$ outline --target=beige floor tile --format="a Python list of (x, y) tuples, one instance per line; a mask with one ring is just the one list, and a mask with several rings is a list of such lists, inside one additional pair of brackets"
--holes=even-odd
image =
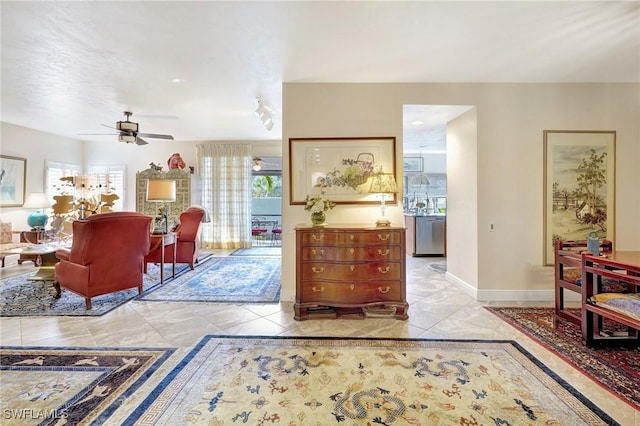
[[(624, 425), (640, 425), (640, 413), (599, 387), (589, 378), (581, 374), (555, 355), (485, 309), (483, 303), (477, 302), (447, 281), (445, 274), (430, 269), (427, 264), (444, 260), (440, 258), (417, 258), (407, 257), (407, 299), (409, 303), (409, 319), (405, 321), (388, 318), (377, 318), (297, 321), (293, 319), (293, 303), (253, 304), (132, 301), (100, 317), (56, 317), (0, 318), (0, 344), (13, 346), (174, 347), (177, 352), (116, 412), (115, 419), (124, 419), (171, 369), (207, 334), (352, 337), (513, 340), (546, 364), (559, 375)], [(3, 277), (30, 271), (34, 267), (29, 264), (18, 266), (14, 261), (1, 271)], [(493, 305), (552, 306), (552, 303), (531, 302), (527, 303), (501, 302)], [(234, 250), (216, 250), (214, 256), (226, 256)]]

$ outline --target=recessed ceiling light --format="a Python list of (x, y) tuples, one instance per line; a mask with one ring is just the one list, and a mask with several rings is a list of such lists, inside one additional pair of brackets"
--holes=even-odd
[(179, 78), (175, 78), (170, 81), (173, 83), (179, 83), (183, 82), (183, 80)]
[(412, 121), (411, 124), (414, 125), (419, 125), (424, 124), (424, 122), (419, 120), (414, 120), (416, 121)]

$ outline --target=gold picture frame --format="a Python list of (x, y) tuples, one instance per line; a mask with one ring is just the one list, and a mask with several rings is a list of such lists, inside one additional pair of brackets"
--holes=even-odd
[[(326, 196), (337, 204), (380, 204), (379, 194), (368, 194), (371, 174), (376, 173), (391, 173), (396, 178), (396, 137), (347, 137), (343, 138), (289, 138), (290, 205), (305, 204), (306, 196), (323, 192)], [(396, 194), (384, 194), (388, 197), (385, 202), (394, 204), (398, 201)]]
[(594, 231), (600, 239), (613, 239), (615, 234), (615, 149), (616, 131), (544, 130), (544, 265), (549, 266), (555, 263), (553, 244), (558, 239), (565, 241), (576, 240), (584, 240)]

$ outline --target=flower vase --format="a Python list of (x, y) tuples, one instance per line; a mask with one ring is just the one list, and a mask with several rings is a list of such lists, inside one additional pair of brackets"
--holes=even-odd
[(321, 226), (325, 224), (326, 218), (326, 213), (323, 211), (319, 212), (315, 212), (311, 214), (311, 221), (314, 227), (315, 226)]

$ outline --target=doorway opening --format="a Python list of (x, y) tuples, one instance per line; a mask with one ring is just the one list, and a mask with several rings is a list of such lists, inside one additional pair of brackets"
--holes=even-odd
[(252, 246), (281, 246), (282, 221), (282, 174), (281, 157), (270, 157), (262, 156), (253, 158), (252, 179), (252, 201), (251, 212)]

